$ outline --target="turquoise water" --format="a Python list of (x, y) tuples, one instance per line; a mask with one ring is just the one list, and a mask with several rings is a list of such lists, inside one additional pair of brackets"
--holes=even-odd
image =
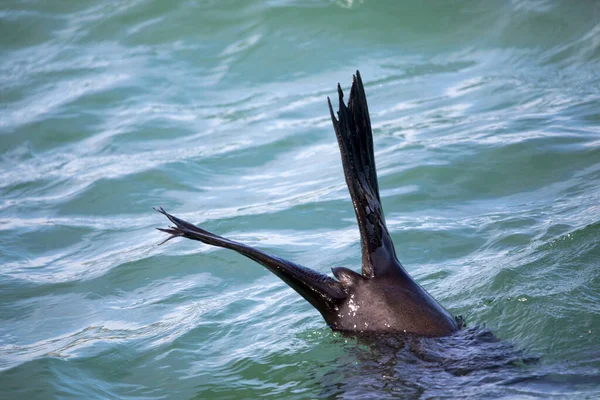
[[(151, 399), (178, 398), (417, 398), (598, 398), (600, 387), (600, 4), (589, 1), (326, 1), (94, 1), (7, 1), (0, 6), (0, 389), (6, 399), (86, 398)], [(383, 207), (400, 260), (411, 274), (451, 312), (465, 316), (470, 329), (456, 339), (366, 342), (332, 332), (307, 302), (260, 266), (236, 254), (182, 239), (158, 246), (168, 222), (151, 208), (158, 205), (207, 229), (326, 273), (333, 266), (360, 267), (359, 237), (326, 104), (339, 81), (346, 91), (356, 68), (361, 70), (370, 106)], [(485, 328), (502, 340), (495, 343)]]

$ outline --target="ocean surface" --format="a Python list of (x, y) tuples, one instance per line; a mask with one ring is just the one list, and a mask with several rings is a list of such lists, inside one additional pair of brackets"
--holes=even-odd
[[(600, 3), (596, 1), (521, 0), (507, 1), (257, 0), (239, 1), (24, 1), (4, 0), (0, 6), (0, 394), (3, 399), (172, 399), (445, 398), (600, 399)], [(327, 95), (337, 104), (336, 86), (339, 81), (347, 94), (355, 70), (360, 69), (370, 107), (382, 202), (400, 261), (416, 280), (453, 314), (465, 317), (469, 328), (451, 337), (439, 339), (345, 336), (331, 331), (310, 305), (263, 267), (233, 252), (182, 239), (157, 246), (166, 236), (154, 228), (169, 226), (166, 219), (151, 209), (159, 206), (206, 229), (325, 273), (335, 266), (360, 269), (359, 234), (327, 108)]]

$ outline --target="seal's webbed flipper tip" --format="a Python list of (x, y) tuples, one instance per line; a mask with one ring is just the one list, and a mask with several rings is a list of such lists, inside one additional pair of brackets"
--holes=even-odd
[(329, 96), (327, 97), (328, 105), (332, 122), (334, 126), (334, 128), (337, 132), (337, 127), (338, 121), (335, 116), (332, 104), (330, 99)]
[(162, 232), (168, 233), (170, 236), (166, 239), (159, 243), (158, 242), (158, 246), (160, 246), (169, 241), (175, 238), (185, 236), (181, 233), (172, 227), (167, 229), (161, 228), (155, 228), (158, 230)]
[(360, 73), (358, 69), (357, 69), (355, 74), (353, 78), (354, 78), (354, 80), (359, 82), (362, 86), (362, 81)]
[(344, 104), (343, 101), (344, 94), (341, 86), (339, 82), (337, 85), (338, 95), (339, 99), (340, 107)]

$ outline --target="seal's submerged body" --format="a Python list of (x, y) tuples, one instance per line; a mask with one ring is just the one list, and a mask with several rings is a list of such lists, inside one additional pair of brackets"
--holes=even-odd
[(216, 246), (234, 250), (263, 265), (296, 291), (319, 311), (329, 326), (335, 330), (351, 332), (402, 332), (428, 336), (442, 336), (451, 334), (460, 328), (460, 323), (428, 293), (410, 277), (396, 257), (395, 249), (385, 223), (378, 187), (373, 148), (372, 132), (366, 97), (358, 70), (352, 84), (348, 106), (344, 104), (342, 90), (338, 83), (339, 107), (337, 120), (328, 98), (330, 114), (340, 149), (345, 177), (355, 210), (361, 237), (362, 259), (362, 275), (343, 267), (331, 268), (336, 279), (320, 273), (211, 233), (169, 214), (161, 208), (157, 210), (167, 216), (174, 226), (161, 230), (171, 235), (167, 240), (177, 237), (184, 237)]

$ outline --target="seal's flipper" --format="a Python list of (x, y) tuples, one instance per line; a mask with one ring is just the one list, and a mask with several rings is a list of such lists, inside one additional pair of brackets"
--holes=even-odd
[(338, 119), (335, 118), (331, 102), (328, 97), (329, 110), (339, 145), (345, 177), (352, 200), (357, 218), (361, 237), (362, 257), (362, 272), (365, 277), (371, 278), (378, 274), (382, 275), (391, 269), (403, 269), (396, 258), (394, 247), (386, 226), (379, 194), (376, 169), (373, 148), (372, 130), (365, 92), (358, 70), (353, 80), (348, 106), (344, 105), (342, 89), (338, 83), (339, 104)]
[(192, 224), (169, 214), (162, 207), (155, 210), (166, 216), (175, 226), (166, 229), (158, 228), (158, 230), (171, 234), (163, 243), (175, 237), (182, 237), (200, 241), (207, 244), (233, 250), (261, 264), (276, 275), (308, 301), (312, 305), (324, 315), (333, 312), (335, 305), (346, 297), (342, 284), (331, 277), (274, 256), (269, 255), (246, 245), (215, 235)]

